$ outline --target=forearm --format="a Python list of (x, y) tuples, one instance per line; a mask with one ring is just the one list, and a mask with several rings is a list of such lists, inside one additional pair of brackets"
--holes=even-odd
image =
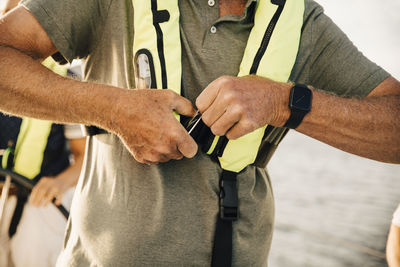
[(362, 99), (348, 98), (342, 98), (326, 94), (318, 91), (313, 91), (313, 105), (311, 111), (297, 129), (298, 131), (342, 150), (368, 158), (381, 161), (395, 163), (400, 163), (400, 140), (399, 136), (400, 128), (400, 95), (392, 95), (371, 97), (367, 97)]
[[(327, 94), (313, 89), (312, 108), (296, 130), (302, 133), (345, 151), (376, 160), (396, 163), (400, 163), (400, 140), (399, 136), (400, 128), (400, 85), (394, 78), (390, 77), (383, 82), (366, 97), (362, 99), (356, 99), (344, 98)], [(293, 85), (288, 83), (279, 83), (259, 76), (233, 77), (225, 76), (219, 78), (208, 85), (196, 100), (196, 105), (202, 113), (202, 118), (205, 124), (209, 126), (214, 134), (220, 136), (226, 135), (230, 139), (236, 139), (267, 124), (275, 126), (284, 126), (290, 116), (289, 101), (290, 92)]]
[(0, 111), (14, 115), (21, 116), (25, 116), (65, 123), (79, 123), (103, 126), (108, 120), (103, 117), (110, 115), (111, 104), (115, 98), (115, 91), (122, 89), (101, 85), (81, 82), (65, 78), (55, 74), (45, 68), (37, 61), (13, 48), (4, 47), (0, 46), (0, 96)]
[(388, 263), (390, 267), (400, 267), (400, 228), (393, 224), (392, 223), (388, 238), (386, 251), (387, 259)]

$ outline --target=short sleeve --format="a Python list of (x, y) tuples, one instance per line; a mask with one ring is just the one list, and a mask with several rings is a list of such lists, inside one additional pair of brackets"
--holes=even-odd
[(315, 2), (307, 0), (308, 5), (310, 8), (303, 27), (305, 32), (310, 33), (310, 54), (308, 60), (309, 67), (308, 78), (309, 84), (317, 88), (335, 93), (340, 96), (347, 97), (357, 96), (361, 97), (365, 96), (390, 75), (387, 72), (364, 56), (349, 39), (329, 17), (325, 15), (322, 7)]
[(74, 59), (80, 58), (84, 58), (89, 54), (92, 47), (95, 46), (97, 39), (101, 38), (102, 30), (102, 23), (106, 18), (110, 4), (112, 0), (67, 0), (63, 1), (45, 0), (23, 0), (21, 4), (32, 13), (47, 33), (60, 53), (70, 62)]
[(400, 205), (399, 205), (393, 216), (393, 218), (392, 223), (397, 226), (400, 227)]
[(65, 124), (64, 127), (64, 136), (68, 139), (77, 139), (85, 137), (82, 131), (81, 125), (77, 124)]

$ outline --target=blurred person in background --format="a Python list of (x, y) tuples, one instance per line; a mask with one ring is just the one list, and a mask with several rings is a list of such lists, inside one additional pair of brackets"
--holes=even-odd
[(18, 5), (18, 3), (22, 0), (4, 0), (3, 3), (3, 4), (0, 8), (1, 9), (1, 7), (3, 7), (3, 10), (0, 10), (0, 15), (1, 14), (5, 14), (6, 13)]
[[(265, 166), (288, 129), (293, 129), (345, 151), (384, 162), (400, 163), (399, 123), (400, 83), (384, 70), (363, 56), (345, 35), (324, 13), (322, 7), (312, 0), (289, 0), (151, 1), (73, 0), (63, 1), (41, 0), (24, 0), (22, 4), (4, 17), (0, 25), (0, 55), (4, 59), (0, 64), (0, 89), (8, 101), (0, 101), (0, 109), (11, 114), (25, 115), (65, 122), (98, 126), (104, 129), (90, 129), (85, 169), (75, 194), (64, 247), (58, 261), (59, 266), (210, 266), (266, 266), (273, 231), (274, 205), (271, 185)], [(69, 61), (78, 58), (85, 59), (85, 82), (74, 81), (51, 74), (36, 62), (58, 51)], [(203, 130), (216, 138), (206, 141), (210, 149), (198, 150), (196, 142), (174, 115), (195, 116), (194, 102), (202, 115)], [(21, 85), (3, 62), (13, 63), (12, 73), (31, 81), (34, 87)], [(261, 130), (250, 146), (245, 139), (257, 129)], [(170, 90), (129, 90), (139, 87)], [(250, 156), (243, 160), (235, 158), (249, 152)]]
[[(69, 208), (72, 200), (73, 191), (78, 180), (83, 160), (85, 145), (80, 126), (76, 125), (61, 125), (29, 118), (22, 118), (5, 115), (0, 112), (0, 149), (4, 150), (10, 148), (16, 153), (12, 165), (17, 164), (19, 166), (7, 166), (20, 174), (26, 175), (36, 183), (30, 194), (20, 186), (14, 186), (7, 201), (7, 210), (12, 210), (8, 217), (4, 218), (5, 224), (2, 228), (2, 246), (0, 267), (12, 266), (19, 267), (54, 266), (61, 248), (67, 220), (50, 204), (54, 200), (55, 205), (63, 205)], [(50, 56), (42, 64), (60, 75), (67, 76), (68, 69), (57, 64)], [(4, 14), (16, 6), (19, 1), (11, 0), (5, 2), (5, 9), (1, 12)], [(30, 167), (34, 166), (34, 162), (40, 164), (39, 171), (32, 174)], [(26, 154), (22, 163), (15, 162), (21, 158), (21, 153)], [(43, 147), (38, 147), (37, 143), (43, 143)]]
[[(65, 230), (66, 220), (56, 208), (49, 204), (55, 199), (54, 205), (63, 205), (69, 209), (72, 199), (73, 192), (79, 176), (84, 154), (85, 141), (82, 137), (80, 126), (71, 125), (60, 125), (28, 118), (21, 118), (0, 114), (0, 149), (4, 150), (11, 147), (15, 152), (15, 164), (20, 165), (10, 168), (18, 173), (31, 178), (35, 185), (30, 193), (20, 186), (14, 186), (8, 199), (6, 209), (13, 211), (4, 219), (5, 225), (1, 234), (2, 246), (0, 267), (8, 266), (3, 264), (7, 261), (17, 267), (54, 266), (59, 253), (62, 247), (62, 242)], [(20, 164), (28, 165), (37, 163), (41, 165), (39, 172), (30, 176), (30, 167), (26, 168)], [(37, 132), (44, 125), (48, 128), (48, 133)], [(37, 150), (37, 143), (42, 143), (45, 145)], [(28, 140), (21, 140), (23, 136), (30, 136)], [(19, 162), (22, 154), (26, 154), (23, 160)], [(36, 158), (41, 158), (40, 162)]]
[(393, 216), (393, 218), (388, 238), (387, 245), (387, 259), (389, 266), (390, 267), (400, 267), (400, 205), (399, 205)]

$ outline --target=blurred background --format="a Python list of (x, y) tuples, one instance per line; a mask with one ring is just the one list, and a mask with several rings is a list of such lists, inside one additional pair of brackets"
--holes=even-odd
[[(348, 154), (292, 131), (283, 142), (268, 166), (272, 179), (276, 203), (276, 223), (273, 243), (270, 256), (270, 267), (338, 267), (358, 266), (369, 267), (386, 266), (385, 255), (385, 243), (393, 211), (400, 202), (400, 166), (381, 163)], [(365, 55), (383, 67), (395, 77), (400, 80), (400, 55), (399, 51), (400, 39), (399, 29), (400, 25), (400, 0), (319, 0), (326, 12), (342, 29)], [(0, 0), (0, 10), (4, 1)]]
[[(387, 266), (385, 258), (385, 244), (393, 212), (400, 202), (400, 166), (382, 163), (358, 157), (338, 150), (293, 131), (283, 141), (268, 167), (271, 176), (276, 202), (276, 222), (273, 242), (270, 255), (270, 267), (345, 267), (352, 266), (375, 267)], [(325, 11), (343, 30), (363, 53), (398, 79), (400, 79), (400, 31), (400, 0), (319, 0)]]

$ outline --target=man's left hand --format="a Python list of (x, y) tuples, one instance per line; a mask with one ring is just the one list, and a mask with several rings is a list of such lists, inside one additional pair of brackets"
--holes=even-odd
[(228, 139), (236, 139), (268, 124), (276, 126), (282, 126), (289, 116), (290, 112), (288, 106), (291, 84), (275, 82), (269, 79), (256, 76), (235, 77), (227, 76), (223, 76), (210, 83), (199, 96), (196, 101), (196, 106), (202, 114), (202, 118), (205, 124), (210, 127), (214, 134), (220, 136), (226, 135)]

